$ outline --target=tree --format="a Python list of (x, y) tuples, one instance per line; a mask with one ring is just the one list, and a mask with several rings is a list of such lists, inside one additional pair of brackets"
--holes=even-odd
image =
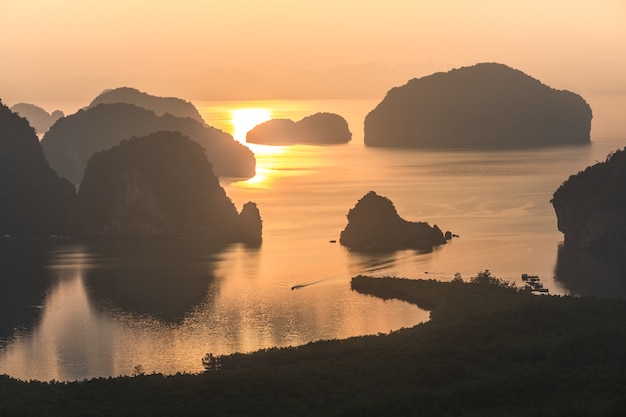
[(477, 276), (470, 278), (470, 283), (474, 284), (485, 285), (494, 285), (499, 287), (510, 288), (516, 288), (515, 283), (510, 283), (510, 282), (491, 275), (491, 272), (487, 269), (478, 273)]
[(215, 371), (220, 369), (221, 367), (221, 357), (219, 356), (215, 356), (211, 353), (207, 353), (202, 359), (202, 364), (206, 372), (207, 371)]

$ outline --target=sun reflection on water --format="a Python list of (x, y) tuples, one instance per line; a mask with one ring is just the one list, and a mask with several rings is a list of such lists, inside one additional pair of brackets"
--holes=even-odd
[(238, 141), (245, 144), (246, 142), (246, 134), (253, 128), (258, 125), (271, 119), (272, 117), (272, 113), (270, 109), (253, 107), (249, 107), (245, 108), (236, 108), (231, 111), (231, 119), (230, 121), (233, 127), (233, 137)]
[(256, 175), (252, 178), (238, 183), (238, 185), (244, 188), (271, 188), (274, 182), (278, 177), (287, 175), (291, 176), (301, 174), (302, 170), (293, 165), (294, 153), (297, 153), (294, 146), (278, 146), (247, 143), (246, 138), (247, 133), (256, 126), (271, 119), (277, 111), (268, 107), (237, 107), (230, 110), (230, 123), (232, 126), (233, 137), (238, 141), (250, 148), (255, 155), (256, 161)]

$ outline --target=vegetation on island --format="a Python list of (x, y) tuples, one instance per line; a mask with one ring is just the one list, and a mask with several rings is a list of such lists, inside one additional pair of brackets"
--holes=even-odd
[(150, 374), (138, 364), (134, 377), (103, 378), (73, 383), (18, 381), (7, 376), (0, 377), (0, 414), (15, 416), (55, 415), (60, 416), (201, 416), (208, 415), (231, 416), (400, 416), (411, 415), (446, 416), (621, 416), (626, 406), (626, 354), (626, 301), (581, 297), (534, 295), (483, 271), (466, 283), (459, 274), (450, 282), (388, 278), (354, 277), (351, 284), (355, 291), (388, 299), (400, 299), (431, 310), (431, 321), (387, 334), (317, 342), (297, 347), (268, 349), (252, 353), (202, 357), (207, 372), (198, 375), (180, 374), (169, 376)]

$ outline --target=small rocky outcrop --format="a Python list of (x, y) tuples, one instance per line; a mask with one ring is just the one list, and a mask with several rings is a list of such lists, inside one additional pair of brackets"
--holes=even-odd
[(256, 163), (254, 155), (249, 148), (238, 142), (229, 134), (190, 118), (182, 118), (166, 114), (158, 117), (153, 111), (130, 104), (118, 103), (114, 104), (102, 104), (88, 109), (80, 110), (76, 113), (58, 120), (43, 137), (41, 144), (51, 167), (61, 176), (76, 184), (80, 183), (88, 160), (94, 153), (108, 149), (133, 136), (143, 136), (162, 130), (181, 132), (204, 147), (207, 157), (213, 166), (214, 173), (221, 177), (234, 177), (249, 178), (255, 175)]
[(249, 206), (240, 216), (215, 175), (202, 147), (178, 132), (161, 131), (142, 137), (129, 139), (111, 149), (96, 153), (89, 161), (79, 190), (73, 227), (76, 234), (91, 236), (188, 236), (208, 238), (223, 243), (239, 241), (257, 243), (261, 240), (260, 215)]
[(11, 111), (12, 111), (27, 119), (29, 123), (35, 130), (37, 134), (44, 134), (50, 127), (53, 124), (60, 118), (65, 116), (61, 110), (54, 110), (51, 114), (42, 108), (33, 104), (25, 103), (19, 103), (11, 106)]
[(76, 193), (73, 185), (57, 176), (46, 160), (35, 132), (26, 119), (13, 112), (0, 102), (0, 235), (25, 236), (41, 236), (53, 234), (65, 234), (67, 225), (68, 214)]
[(254, 202), (247, 202), (243, 207), (239, 215), (240, 240), (251, 245), (257, 245), (261, 243), (262, 237), (262, 222), (259, 210), (257, 206)]
[(370, 191), (350, 210), (347, 216), (349, 222), (340, 235), (340, 243), (348, 248), (360, 250), (392, 249), (401, 248), (412, 248), (422, 250), (432, 250), (433, 247), (446, 243), (443, 233), (437, 225), (431, 226), (427, 223), (406, 221), (399, 216), (392, 202), (388, 198), (377, 195), (374, 191)]
[(498, 149), (536, 147), (570, 144), (588, 144), (590, 140), (592, 110), (583, 98), (572, 92), (553, 89), (520, 71), (499, 63), (482, 63), (469, 67), (465, 67), (410, 80), (406, 85), (391, 89), (377, 107), (366, 116), (364, 124), (364, 141), (366, 146), (388, 147)]
[(287, 119), (273, 119), (258, 125), (249, 131), (246, 136), (246, 142), (253, 143), (271, 145), (287, 145), (298, 144), (321, 145), (338, 144), (350, 142), (352, 134), (349, 129), (347, 121), (341, 116), (333, 113), (327, 113), (323, 112), (311, 115), (304, 118), (297, 122)]
[(205, 123), (197, 109), (191, 102), (175, 97), (160, 97), (149, 94), (130, 87), (122, 87), (118, 88), (105, 90), (92, 101), (88, 107), (95, 107), (100, 104), (108, 104), (121, 103), (132, 104), (152, 111), (158, 116), (162, 116), (167, 113), (177, 117), (186, 118), (191, 118), (203, 124)]
[(607, 251), (619, 246), (626, 248), (626, 150), (618, 150), (607, 157), (605, 161), (589, 167), (575, 175), (570, 176), (555, 192), (551, 201), (555, 210), (558, 221), (558, 228), (564, 235), (564, 243), (566, 247), (588, 248), (603, 251)]

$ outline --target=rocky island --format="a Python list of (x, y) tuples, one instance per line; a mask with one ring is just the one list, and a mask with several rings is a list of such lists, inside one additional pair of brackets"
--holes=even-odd
[(297, 122), (287, 119), (273, 119), (258, 125), (249, 131), (246, 136), (246, 142), (253, 143), (271, 145), (285, 145), (300, 144), (319, 145), (338, 144), (350, 142), (352, 135), (348, 127), (347, 121), (341, 116), (333, 113), (320, 112), (306, 117)]
[[(350, 210), (347, 216), (349, 222), (340, 235), (340, 243), (348, 248), (360, 250), (372, 250), (406, 248), (412, 248), (422, 250), (432, 250), (435, 246), (447, 243), (444, 235), (437, 225), (431, 226), (424, 222), (413, 222), (402, 219), (398, 214), (392, 202), (388, 198), (377, 195), (374, 191), (370, 191), (358, 201), (354, 208)], [(451, 235), (447, 231), (446, 235)]]
[(520, 71), (499, 63), (482, 63), (469, 67), (464, 67), (411, 80), (403, 86), (391, 89), (377, 107), (366, 116), (364, 124), (365, 146), (388, 147), (484, 149), (501, 149), (539, 147), (569, 144), (589, 144), (592, 112), (590, 107), (582, 97), (572, 92), (554, 89)]
[(221, 243), (242, 242), (257, 244), (261, 242), (261, 220), (255, 204), (250, 202), (240, 214), (219, 183), (201, 146), (178, 132), (161, 131), (142, 137), (135, 137), (124, 141), (111, 149), (96, 153), (89, 161), (78, 192), (76, 208), (73, 218), (73, 232), (80, 236), (110, 236), (129, 237), (178, 236), (207, 238)]
[(564, 235), (564, 247), (593, 249), (600, 251), (608, 251), (619, 246), (626, 249), (626, 150), (619, 150), (609, 155), (605, 161), (589, 167), (575, 175), (570, 176), (555, 192), (551, 201), (555, 210), (558, 221), (558, 228)]
[(134, 136), (143, 136), (162, 130), (177, 131), (182, 133), (203, 146), (217, 176), (249, 178), (255, 175), (256, 161), (250, 149), (238, 142), (229, 134), (188, 117), (183, 118), (165, 114), (159, 117), (151, 110), (125, 103), (101, 104), (91, 108), (80, 110), (76, 113), (58, 120), (44, 136), (41, 142), (44, 152), (52, 168), (61, 176), (76, 184), (80, 184), (87, 161), (94, 153), (110, 148)]
[(44, 109), (33, 104), (25, 103), (18, 103), (9, 108), (14, 112), (27, 119), (29, 123), (35, 130), (37, 134), (44, 134), (54, 122), (65, 115), (61, 110), (56, 110), (51, 113), (49, 113)]
[(186, 118), (191, 118), (201, 123), (205, 123), (197, 109), (191, 102), (175, 97), (160, 97), (149, 94), (130, 87), (121, 87), (113, 89), (105, 90), (90, 103), (89, 108), (95, 107), (101, 104), (108, 104), (121, 103), (132, 104), (152, 111), (158, 116), (162, 116), (167, 113), (177, 117)]
[(58, 177), (47, 162), (34, 129), (26, 119), (13, 112), (0, 101), (0, 235), (23, 236), (44, 236), (52, 234), (63, 234), (66, 228), (69, 210), (75, 197), (75, 190), (73, 185), (67, 181)]

